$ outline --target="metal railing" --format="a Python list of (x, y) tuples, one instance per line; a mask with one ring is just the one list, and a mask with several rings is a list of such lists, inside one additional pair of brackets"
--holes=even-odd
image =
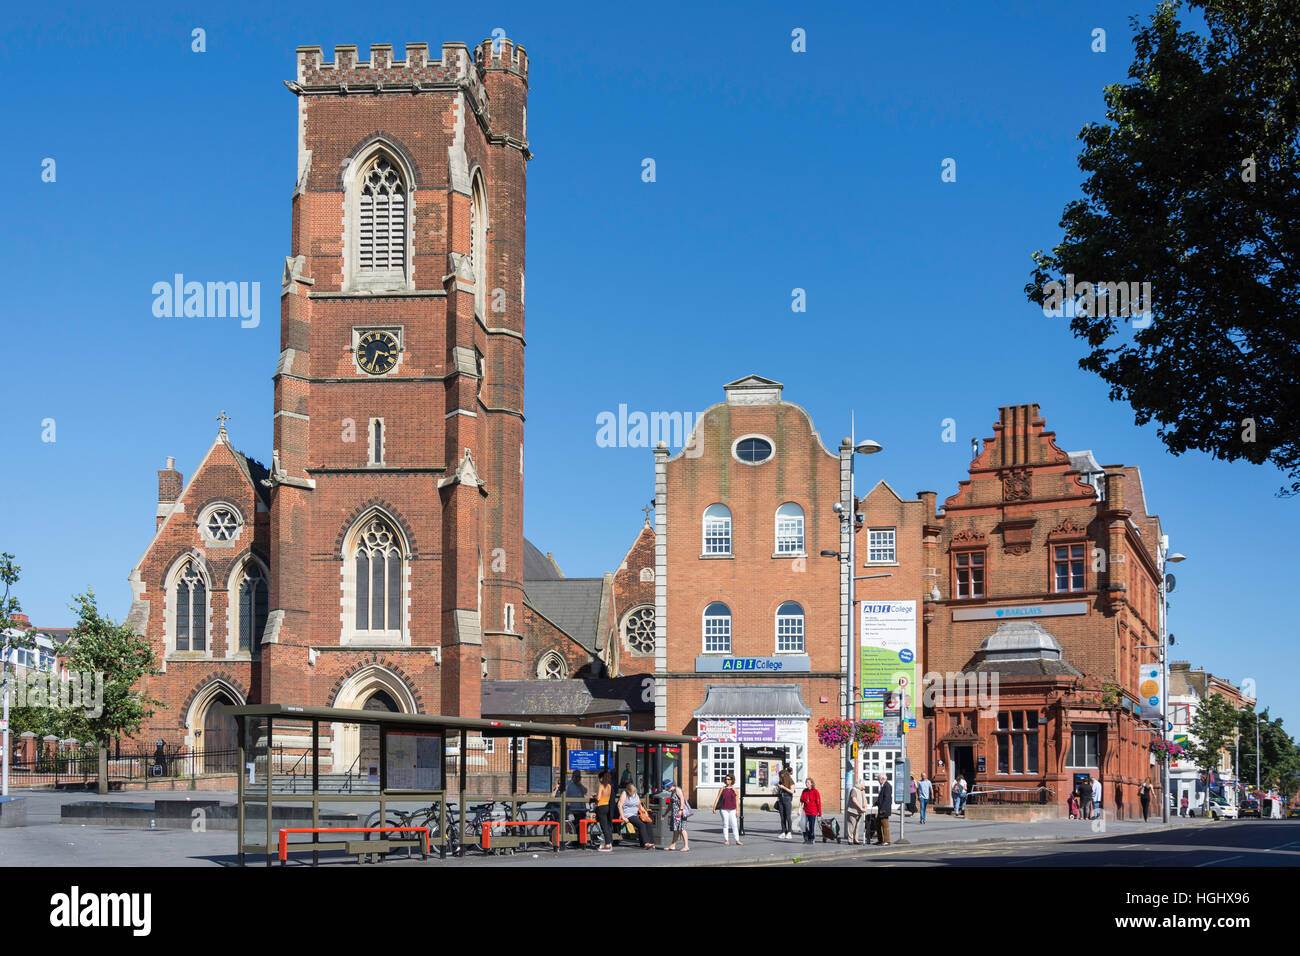
[[(237, 773), (238, 750), (213, 750), (182, 753), (153, 752), (125, 753), (110, 751), (107, 757), (107, 775), (110, 785), (136, 781), (190, 779), (214, 773)], [(34, 760), (26, 761), (15, 758), (10, 765), (10, 784), (16, 788), (93, 786), (97, 783), (99, 770), (97, 749), (92, 747), (56, 752), (39, 752)]]

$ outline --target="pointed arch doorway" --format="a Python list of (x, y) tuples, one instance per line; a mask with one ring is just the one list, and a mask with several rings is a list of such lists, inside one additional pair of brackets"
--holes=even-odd
[(237, 723), (228, 710), (237, 705), (225, 692), (218, 692), (212, 699), (204, 715), (202, 741), (204, 773), (234, 773), (237, 768)]

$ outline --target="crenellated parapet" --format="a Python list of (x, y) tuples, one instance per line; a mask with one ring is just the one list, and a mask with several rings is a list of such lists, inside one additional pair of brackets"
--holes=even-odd
[(525, 48), (506, 37), (482, 40), (475, 51), (475, 62), (481, 72), (500, 71), (512, 73), (527, 81), (528, 75), (528, 57)]
[(440, 58), (430, 59), (428, 43), (407, 43), (405, 49), (406, 59), (394, 59), (392, 44), (371, 44), (369, 60), (359, 59), (357, 45), (345, 44), (334, 47), (334, 60), (325, 60), (321, 46), (305, 46), (297, 48), (297, 79), (285, 84), (298, 96), (362, 94), (409, 94), (457, 89), (466, 93), (475, 111), (486, 117), (488, 113), (488, 97), (483, 81), (466, 44), (452, 41), (443, 45)]

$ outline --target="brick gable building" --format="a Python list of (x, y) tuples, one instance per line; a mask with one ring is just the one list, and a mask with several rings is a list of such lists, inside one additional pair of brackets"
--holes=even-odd
[(927, 768), (946, 792), (957, 772), (980, 790), (1001, 790), (1000, 800), (1047, 804), (1049, 814), (1061, 813), (1078, 773), (1102, 780), (1108, 812), (1138, 814), (1137, 787), (1144, 781), (1160, 786), (1149, 758), (1150, 729), (1138, 714), (1138, 667), (1156, 660), (1161, 614), (1159, 588), (1166, 545), (1158, 519), (1147, 510), (1138, 468), (1097, 464), (1091, 452), (1063, 452), (1034, 404), (1003, 407), (994, 433), (971, 463), (968, 476), (936, 515), (934, 493), (927, 493), (926, 547), (936, 584), (925, 607), (926, 667), (934, 683), (928, 690)]

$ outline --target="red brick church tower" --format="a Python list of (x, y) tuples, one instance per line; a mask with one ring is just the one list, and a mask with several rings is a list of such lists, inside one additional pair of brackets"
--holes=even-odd
[(400, 710), (478, 716), (484, 659), (508, 656), (522, 593), (522, 498), (524, 278), (527, 58), (523, 48), (504, 38), (474, 50), (452, 42), (432, 61), (424, 44), (408, 44), (405, 61), (394, 61), (390, 45), (373, 45), (369, 62), (358, 60), (355, 46), (337, 46), (333, 62), (325, 62), (318, 46), (298, 49), (298, 78), (288, 86), (298, 98), (298, 182), (293, 196), (291, 252), (284, 269), (280, 355), (276, 371), (270, 531), (271, 613), (262, 648), (262, 699), (360, 707), (377, 685)]
[(170, 464), (160, 476), (158, 531), (133, 573), (132, 622), (154, 642), (165, 672), (148, 689), (166, 703), (141, 733), (196, 744), (214, 703), (276, 702), (479, 716), (482, 674), (522, 677), (524, 329), (527, 54), (503, 37), (476, 48), (447, 43), (433, 60), (425, 44), (408, 44), (400, 61), (389, 45), (374, 44), (364, 62), (354, 46), (338, 46), (331, 63), (317, 46), (297, 50), (297, 78), (287, 85), (297, 98), (298, 159), (289, 253), (283, 274), (280, 350), (274, 376), (274, 443), (269, 470), (235, 452), (224, 429), (188, 485)]

